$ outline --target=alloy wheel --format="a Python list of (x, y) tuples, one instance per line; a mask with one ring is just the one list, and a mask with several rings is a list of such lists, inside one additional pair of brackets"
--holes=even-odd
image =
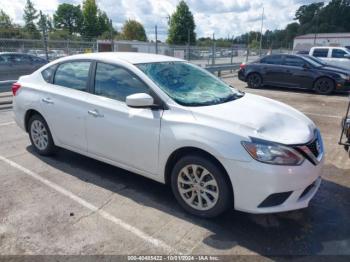
[(34, 120), (31, 125), (31, 126), (30, 130), (32, 139), (35, 146), (40, 150), (45, 150), (48, 146), (49, 142), (49, 138), (48, 133), (45, 126), (42, 122), (38, 120)]
[(260, 76), (256, 74), (251, 74), (253, 75), (250, 75), (248, 80), (249, 84), (250, 87), (255, 88), (259, 88), (261, 85), (261, 78)]
[(203, 211), (213, 208), (216, 204), (219, 198), (219, 189), (218, 184), (214, 176), (205, 168), (199, 165), (190, 164), (181, 169), (177, 178), (177, 182), (178, 190), (180, 195), (187, 205), (197, 210)]

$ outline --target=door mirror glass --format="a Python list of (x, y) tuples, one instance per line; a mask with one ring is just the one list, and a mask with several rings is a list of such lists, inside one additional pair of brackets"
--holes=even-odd
[(133, 107), (140, 108), (150, 107), (154, 105), (154, 101), (153, 97), (148, 94), (144, 93), (135, 93), (137, 94), (133, 94), (126, 97), (126, 103), (129, 107)]

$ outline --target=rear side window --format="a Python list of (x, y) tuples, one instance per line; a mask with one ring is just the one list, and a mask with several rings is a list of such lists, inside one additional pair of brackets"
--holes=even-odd
[(261, 63), (266, 64), (274, 64), (278, 65), (282, 64), (282, 56), (276, 55), (275, 56), (271, 56), (263, 57), (265, 58), (261, 59)]
[(286, 56), (285, 58), (284, 65), (291, 66), (299, 67), (303, 67), (306, 63), (302, 58), (291, 56)]
[(53, 75), (57, 66), (55, 65), (53, 66), (51, 66), (41, 72), (42, 76), (46, 82), (51, 83), (52, 81)]
[(12, 57), (13, 62), (18, 63), (31, 63), (31, 60), (29, 56), (25, 55), (11, 55)]
[(344, 51), (340, 49), (333, 49), (332, 52), (332, 58), (344, 58), (347, 53)]
[(56, 71), (54, 79), (54, 84), (82, 91), (87, 91), (88, 80), (89, 76), (89, 71), (91, 62), (83, 61), (75, 61), (73, 62), (69, 62), (59, 65)]
[(95, 80), (95, 94), (113, 99), (120, 101), (125, 102), (127, 96), (138, 93), (149, 93), (149, 89), (147, 85), (143, 82), (135, 75), (124, 68), (113, 65), (101, 63), (97, 63), (96, 73)]
[(313, 56), (318, 57), (327, 57), (328, 55), (328, 50), (330, 49), (321, 48), (323, 49), (314, 49), (313, 54)]

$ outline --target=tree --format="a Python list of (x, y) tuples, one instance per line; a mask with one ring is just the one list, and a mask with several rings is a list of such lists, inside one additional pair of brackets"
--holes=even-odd
[(174, 44), (183, 45), (188, 43), (188, 38), (190, 38), (190, 43), (193, 44), (196, 42), (195, 25), (194, 19), (192, 14), (188, 6), (185, 1), (181, 0), (179, 4), (177, 5), (176, 10), (172, 15), (169, 21), (169, 30), (167, 42), (170, 44)]
[(109, 19), (106, 13), (107, 12), (103, 12), (99, 10), (98, 11), (98, 27), (99, 35), (101, 35), (105, 32), (110, 32), (111, 30), (110, 20)]
[(0, 27), (3, 28), (10, 28), (12, 25), (12, 21), (10, 17), (1, 9), (0, 10)]
[(58, 29), (63, 29), (68, 31), (71, 36), (74, 33), (80, 33), (83, 22), (83, 14), (81, 10), (80, 5), (75, 6), (71, 4), (64, 3), (59, 5), (53, 17), (54, 17), (54, 27)]
[(36, 26), (35, 21), (37, 20), (38, 16), (37, 10), (35, 9), (33, 3), (30, 1), (32, 0), (27, 0), (26, 4), (24, 8), (24, 12), (23, 17), (25, 24), (24, 28), (27, 33), (28, 33), (30, 37), (37, 38), (41, 37), (40, 36), (39, 32)]
[(324, 3), (322, 2), (318, 2), (320, 3), (314, 3), (307, 5), (303, 5), (297, 9), (295, 16), (295, 19), (297, 19), (301, 25), (309, 23), (311, 23), (315, 16), (320, 10), (323, 7)]
[(46, 32), (51, 32), (53, 30), (52, 23), (51, 19), (49, 15), (42, 14), (41, 10), (39, 14), (39, 19), (37, 25), (40, 30), (40, 32), (43, 32), (44, 28)]
[(130, 20), (129, 18), (124, 24), (122, 30), (122, 35), (123, 39), (128, 40), (134, 40), (143, 41), (147, 41), (147, 37), (145, 31), (145, 30), (142, 24), (134, 20)]
[(82, 10), (83, 16), (83, 24), (81, 33), (85, 38), (91, 40), (89, 39), (95, 38), (100, 34), (99, 29), (98, 17), (97, 15), (98, 9), (95, 0), (85, 0), (83, 3), (83, 12)]

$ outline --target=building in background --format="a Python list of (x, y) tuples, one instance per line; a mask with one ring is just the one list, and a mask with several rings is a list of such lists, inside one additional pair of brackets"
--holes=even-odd
[(314, 46), (333, 46), (350, 47), (350, 33), (322, 33), (318, 34), (308, 34), (295, 37), (293, 46), (293, 50), (294, 52), (301, 51), (308, 51)]

